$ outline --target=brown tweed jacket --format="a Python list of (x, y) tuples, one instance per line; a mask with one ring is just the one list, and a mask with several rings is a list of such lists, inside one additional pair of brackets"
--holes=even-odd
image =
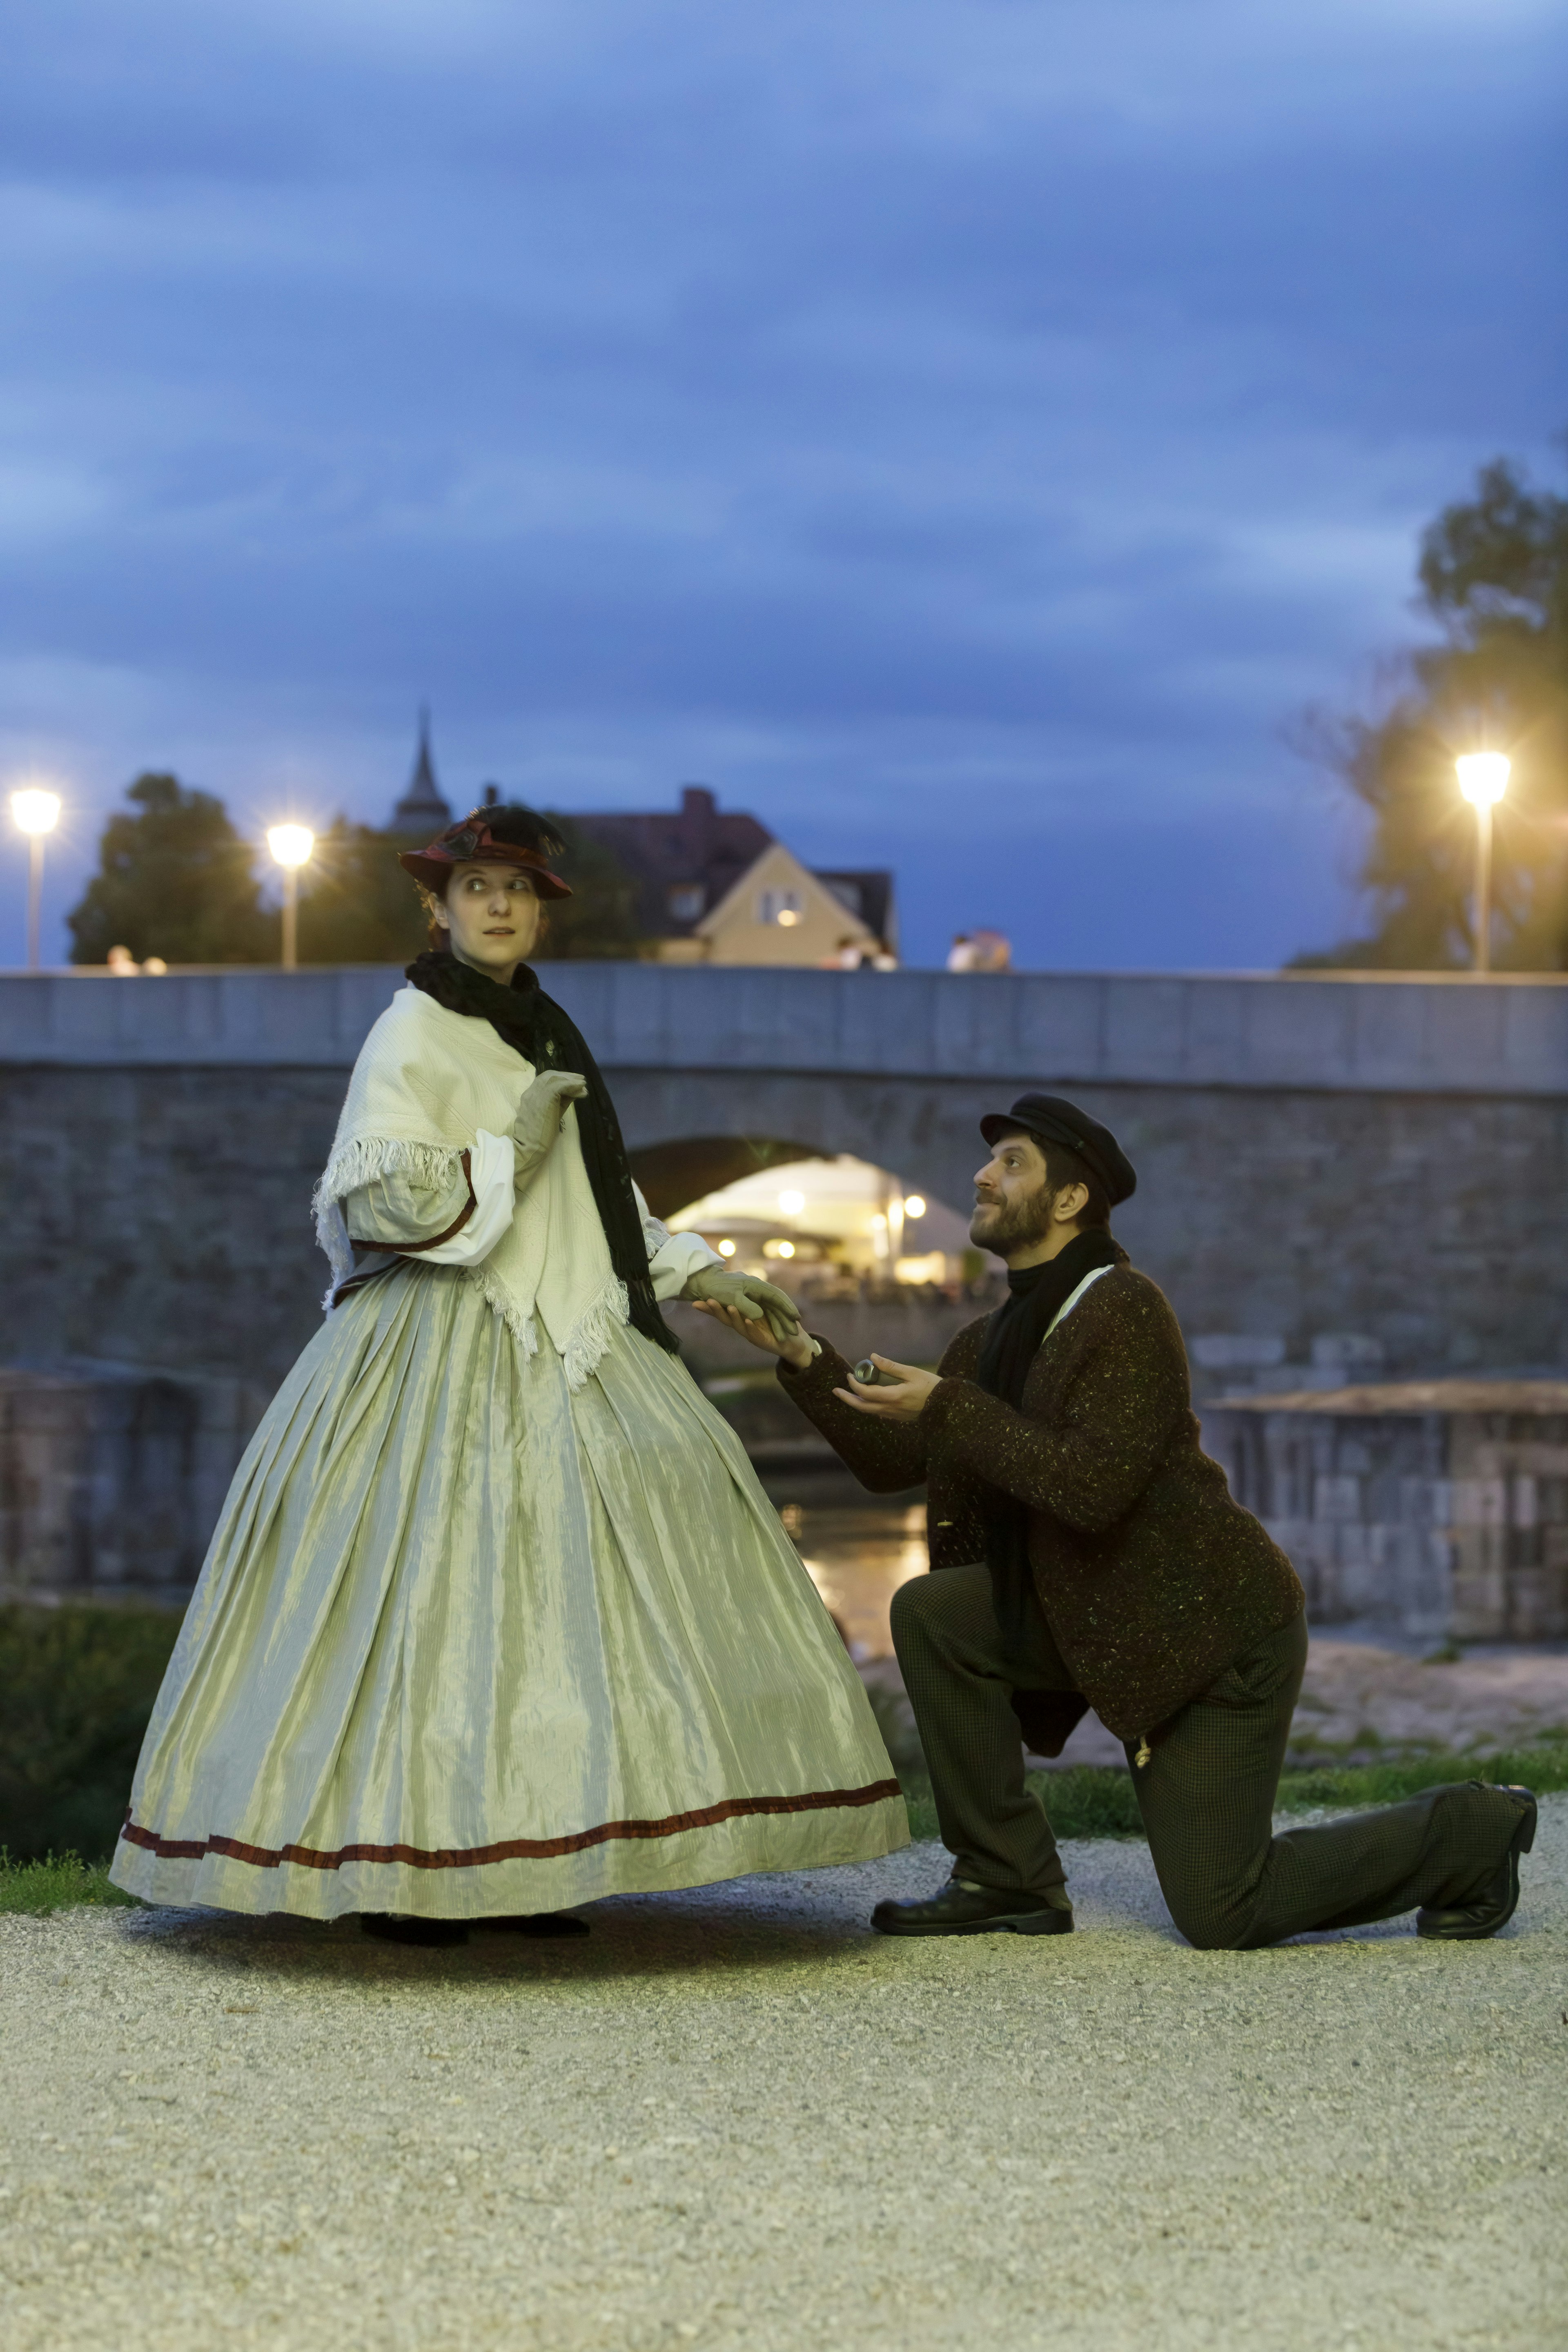
[(1290, 1563), (1254, 1517), (1231, 1498), (1222, 1469), (1201, 1452), (1180, 1328), (1163, 1293), (1147, 1277), (1123, 1265), (1101, 1276), (1041, 1346), (1017, 1412), (973, 1382), (988, 1318), (970, 1324), (946, 1349), (938, 1383), (918, 1421), (892, 1424), (858, 1414), (833, 1396), (850, 1368), (829, 1345), (800, 1373), (780, 1363), (783, 1386), (871, 1492), (895, 1492), (927, 1481), (931, 1566), (936, 1570), (984, 1558), (987, 1498), (1001, 1491), (1028, 1507), (1030, 1565), (1052, 1636), (1079, 1688), (1075, 1694), (1019, 1694), (1016, 1704), (1032, 1748), (1054, 1755), (1088, 1705), (1116, 1735), (1131, 1740), (1153, 1733), (1243, 1654), (1300, 1611), (1305, 1596)]

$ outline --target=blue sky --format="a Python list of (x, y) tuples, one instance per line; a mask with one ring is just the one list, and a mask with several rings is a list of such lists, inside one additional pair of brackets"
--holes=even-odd
[[(1285, 738), (1303, 705), (1365, 703), (1387, 651), (1417, 639), (1411, 572), (1420, 525), (1499, 451), (1557, 472), (1563, 19), (1542, 0), (226, 0), (226, 5), (59, 0), (10, 17), (0, 112), (0, 782), (53, 780), (69, 814), (51, 858), (49, 953), (107, 812), (140, 768), (170, 765), (256, 830), (280, 814), (384, 816), (409, 767), (416, 706), (432, 702), (441, 779), (459, 805), (487, 778), (562, 808), (667, 806), (688, 780), (755, 812), (811, 861), (896, 866), (911, 961), (934, 961), (957, 926), (1000, 924), (1026, 966), (1268, 966), (1349, 926), (1352, 824)], [(21, 956), (21, 857), (0, 838), (0, 961)]]

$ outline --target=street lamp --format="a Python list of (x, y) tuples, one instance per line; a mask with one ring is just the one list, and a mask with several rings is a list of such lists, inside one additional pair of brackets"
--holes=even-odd
[(59, 796), (46, 790), (31, 788), (16, 791), (10, 797), (11, 814), (18, 828), (29, 837), (29, 873), (27, 915), (27, 969), (36, 973), (40, 968), (40, 937), (41, 898), (45, 838), (57, 824), (62, 808)]
[(297, 918), (299, 870), (309, 861), (314, 847), (314, 835), (310, 828), (291, 823), (269, 828), (267, 836), (268, 847), (275, 861), (283, 869), (284, 891), (282, 912), (282, 968), (288, 971), (297, 970)]
[(1510, 761), (1500, 752), (1481, 752), (1458, 757), (1455, 763), (1462, 795), (1475, 807), (1477, 818), (1476, 920), (1473, 967), (1477, 976), (1490, 972), (1492, 810), (1504, 795), (1510, 772)]

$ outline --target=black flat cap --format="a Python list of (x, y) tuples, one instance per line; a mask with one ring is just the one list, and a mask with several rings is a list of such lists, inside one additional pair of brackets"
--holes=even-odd
[(1055, 1143), (1076, 1153), (1098, 1178), (1112, 1207), (1131, 1197), (1136, 1188), (1136, 1173), (1110, 1129), (1067, 1099), (1032, 1092), (1017, 1098), (1008, 1113), (989, 1114), (980, 1120), (984, 1139), (993, 1147), (1006, 1134), (1022, 1130), (1043, 1143)]

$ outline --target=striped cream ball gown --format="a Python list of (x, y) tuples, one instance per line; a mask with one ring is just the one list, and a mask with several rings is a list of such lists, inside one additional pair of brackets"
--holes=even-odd
[[(553, 1910), (607, 1895), (859, 1861), (907, 1843), (904, 1806), (857, 1672), (736, 1438), (673, 1354), (641, 1329), (613, 1260), (574, 1108), (540, 1172), (519, 1187), (510, 1129), (536, 1066), (491, 1024), (411, 986), (399, 992), (361, 1051), (318, 1202), (336, 1302), (271, 1403), (237, 1471), (146, 1734), (111, 1876), (149, 1901), (330, 1917), (363, 1909), (458, 1920)], [(637, 1197), (655, 1297), (671, 1297), (710, 1254), (695, 1235), (668, 1236)]]

